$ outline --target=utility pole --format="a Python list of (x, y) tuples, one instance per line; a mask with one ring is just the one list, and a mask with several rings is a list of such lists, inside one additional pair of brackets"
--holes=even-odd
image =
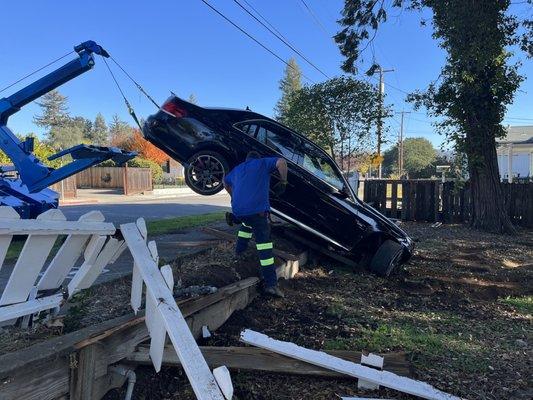
[[(379, 73), (379, 81), (378, 102), (379, 110), (378, 114), (377, 135), (377, 156), (380, 158), (381, 156), (382, 133), (383, 121), (383, 108), (384, 86), (384, 73), (389, 72), (393, 72), (395, 69), (388, 69), (384, 70), (380, 65), (378, 69)], [(378, 176), (381, 180), (382, 176), (382, 164), (381, 160), (380, 160), (378, 170)]]
[(410, 114), (410, 112), (400, 111), (402, 112), (398, 112), (395, 114), (401, 114), (401, 122), (399, 139), (398, 148), (398, 169), (400, 177), (403, 175), (404, 154), (403, 147), (403, 141), (404, 115), (406, 114)]

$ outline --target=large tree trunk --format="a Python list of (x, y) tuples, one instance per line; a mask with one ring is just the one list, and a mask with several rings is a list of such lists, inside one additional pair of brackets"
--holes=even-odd
[(473, 227), (496, 233), (507, 233), (514, 234), (516, 232), (510, 220), (506, 206), (499, 174), (494, 133), (489, 130), (485, 130), (482, 132), (478, 132), (476, 136), (477, 146), (470, 146), (472, 150), (468, 156), (468, 161), (470, 177), (472, 212), (472, 217), (471, 224)]

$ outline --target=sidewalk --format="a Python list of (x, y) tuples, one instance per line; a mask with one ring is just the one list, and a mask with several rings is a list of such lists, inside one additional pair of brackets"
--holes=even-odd
[[(163, 199), (186, 197), (203, 197), (187, 187), (177, 188), (155, 189), (151, 192), (146, 194), (129, 195), (129, 196), (124, 195), (120, 189), (78, 189), (76, 198), (60, 200), (60, 206), (91, 204), (133, 203)], [(223, 190), (214, 196), (222, 196), (227, 195), (227, 191)]]

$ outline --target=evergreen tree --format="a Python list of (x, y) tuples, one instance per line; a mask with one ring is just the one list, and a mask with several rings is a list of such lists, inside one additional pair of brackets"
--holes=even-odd
[(70, 119), (70, 125), (76, 125), (83, 133), (83, 137), (86, 141), (91, 142), (92, 142), (92, 121), (81, 116), (77, 116)]
[(279, 83), (279, 88), (281, 91), (281, 97), (278, 101), (275, 108), (275, 116), (278, 121), (285, 122), (290, 106), (289, 102), (292, 95), (302, 88), (301, 79), (301, 71), (295, 59), (293, 58), (288, 60), (288, 66), (285, 67), (284, 76)]
[(48, 134), (49, 138), (49, 143), (55, 148), (63, 150), (79, 144), (83, 142), (84, 138), (84, 132), (82, 126), (74, 121), (70, 120), (62, 124), (53, 127)]
[(108, 129), (104, 118), (102, 114), (98, 113), (94, 121), (91, 134), (91, 140), (92, 144), (99, 145), (103, 145), (107, 143), (108, 139)]
[(134, 132), (132, 128), (124, 121), (121, 120), (119, 116), (116, 114), (112, 116), (112, 120), (109, 126), (109, 131), (110, 143), (115, 146), (119, 146), (124, 143), (132, 137)]
[(187, 101), (190, 103), (197, 105), (198, 103), (196, 96), (192, 93), (191, 93), (188, 98)]
[(56, 146), (57, 136), (59, 132), (57, 128), (66, 124), (69, 120), (67, 101), (67, 97), (62, 95), (56, 90), (52, 90), (41, 97), (41, 99), (36, 103), (42, 108), (42, 114), (34, 116), (34, 123), (39, 126), (43, 127), (47, 129), (46, 133), (48, 142), (53, 146)]

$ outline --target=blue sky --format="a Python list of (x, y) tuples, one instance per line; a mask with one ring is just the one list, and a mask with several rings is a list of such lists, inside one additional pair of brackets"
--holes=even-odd
[[(0, 39), (0, 88), (71, 50), (74, 45), (89, 39), (95, 40), (110, 52), (145, 88), (160, 103), (173, 91), (184, 98), (194, 93), (200, 105), (243, 108), (247, 106), (270, 117), (279, 95), (278, 82), (283, 73), (284, 65), (222, 19), (199, 0), (106, 1), (94, 0), (81, 3), (63, 0), (51, 2), (29, 1), (3, 2), (3, 33)], [(382, 26), (373, 46), (366, 51), (365, 60), (370, 63), (373, 57), (386, 68), (395, 68), (394, 72), (386, 74), (386, 85), (387, 102), (394, 104), (394, 111), (411, 110), (411, 105), (404, 102), (405, 92), (421, 89), (438, 76), (445, 56), (431, 37), (431, 27), (420, 28), (418, 13), (404, 12)], [(304, 7), (301, 0), (248, 0), (302, 52), (330, 76), (339, 75), (342, 57), (331, 37), (339, 28), (336, 22), (343, 4), (342, 0), (305, 0), (317, 17), (318, 23)], [(132, 124), (123, 102), (102, 61), (98, 58), (94, 69), (61, 87), (60, 91), (68, 97), (71, 114), (93, 119), (97, 112), (102, 112), (108, 122), (114, 113)], [(208, 0), (217, 8), (286, 59), (295, 55), (237, 6), (232, 0)], [(533, 125), (533, 61), (524, 59), (521, 72), (530, 78), (520, 88), (504, 122), (513, 125)], [(406, 115), (405, 136), (424, 136), (438, 146), (444, 138), (434, 133), (430, 119), (423, 112)], [(11, 118), (9, 126), (17, 133), (44, 132), (32, 123), (32, 118), (40, 109), (32, 103)], [(144, 117), (154, 112), (154, 107), (117, 70), (117, 75), (138, 115)], [(315, 82), (325, 78), (302, 60), (297, 59), (305, 74)], [(391, 135), (396, 135), (399, 125), (399, 115), (390, 121)], [(14, 88), (0, 94), (6, 97)]]

